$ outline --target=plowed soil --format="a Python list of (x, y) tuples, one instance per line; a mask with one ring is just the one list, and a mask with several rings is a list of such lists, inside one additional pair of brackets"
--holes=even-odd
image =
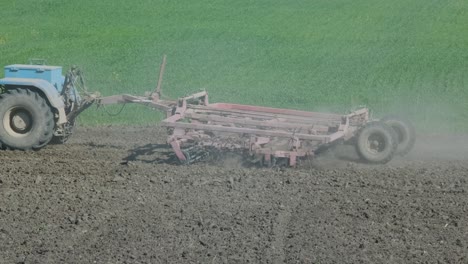
[(352, 149), (343, 147), (318, 158), (313, 162), (294, 169), (243, 168), (234, 156), (214, 163), (185, 166), (176, 165), (165, 142), (165, 130), (158, 127), (113, 127), (80, 128), (68, 144), (49, 146), (37, 152), (0, 151), (0, 263), (468, 263), (468, 136), (445, 136), (433, 135), (419, 136), (416, 148), (406, 159), (398, 158), (385, 165), (372, 166), (354, 162), (355, 158)]

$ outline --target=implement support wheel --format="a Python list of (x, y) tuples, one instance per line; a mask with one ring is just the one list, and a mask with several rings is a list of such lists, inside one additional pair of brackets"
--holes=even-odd
[(398, 145), (396, 152), (397, 155), (405, 155), (411, 151), (415, 144), (416, 137), (414, 128), (412, 124), (407, 120), (403, 118), (395, 116), (388, 116), (381, 119), (381, 123), (382, 122), (390, 126), (396, 133)]
[(369, 163), (379, 164), (383, 164), (389, 162), (392, 158), (397, 148), (397, 144), (395, 132), (393, 131), (391, 127), (381, 122), (371, 122), (366, 125), (359, 133), (357, 137), (356, 145), (356, 149), (361, 158), (365, 161)]
[(50, 107), (45, 99), (35, 92), (25, 88), (16, 88), (7, 90), (0, 96), (0, 140), (3, 149), (22, 150), (36, 150), (41, 148), (48, 144), (53, 135), (54, 124), (54, 117)]

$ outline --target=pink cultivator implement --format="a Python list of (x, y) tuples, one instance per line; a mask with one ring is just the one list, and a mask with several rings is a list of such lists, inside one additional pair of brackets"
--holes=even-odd
[(223, 103), (209, 103), (207, 92), (203, 91), (174, 101), (160, 100), (161, 82), (165, 63), (165, 58), (160, 71), (160, 77), (156, 91), (145, 97), (126, 95), (121, 95), (106, 97), (99, 99), (99, 104), (132, 103), (142, 104), (165, 112), (167, 116), (160, 124), (168, 128), (169, 133), (167, 142), (171, 145), (174, 152), (181, 163), (188, 164), (201, 160), (209, 153), (213, 151), (239, 151), (245, 154), (254, 162), (272, 166), (280, 163), (295, 166), (300, 158), (313, 157), (318, 150), (338, 142), (346, 142), (354, 144), (358, 153), (363, 160), (372, 163), (385, 163), (391, 160), (394, 154), (405, 154), (414, 146), (414, 129), (406, 120), (391, 117), (377, 121), (370, 122), (368, 108), (362, 108), (351, 113), (343, 115), (337, 114), (312, 112), (247, 105)]
[[(365, 124), (368, 119), (368, 109), (362, 109), (346, 116), (273, 108), (223, 103), (208, 104), (208, 93), (202, 92), (192, 97), (180, 99), (173, 115), (163, 121), (162, 125), (173, 129), (168, 141), (179, 159), (184, 162), (191, 162), (192, 155), (188, 152), (182, 150), (184, 145), (225, 150), (244, 150), (260, 161), (270, 164), (274, 163), (279, 158), (286, 158), (291, 166), (295, 165), (298, 157), (313, 156), (315, 151), (324, 144), (331, 143), (339, 139), (348, 139), (352, 137), (358, 124)], [(197, 99), (201, 104), (191, 104), (189, 99)]]

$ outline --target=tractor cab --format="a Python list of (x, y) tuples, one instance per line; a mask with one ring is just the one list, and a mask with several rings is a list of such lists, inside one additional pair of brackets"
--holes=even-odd
[(15, 64), (11, 65), (5, 66), (4, 70), (5, 78), (11, 78), (34, 79), (38, 79), (43, 80), (49, 83), (56, 88), (57, 91), (61, 92), (65, 78), (62, 75), (62, 67), (58, 66), (38, 65)]

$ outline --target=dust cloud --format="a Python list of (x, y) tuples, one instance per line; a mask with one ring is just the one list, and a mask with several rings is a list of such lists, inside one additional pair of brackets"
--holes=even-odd
[[(446, 134), (416, 134), (416, 142), (414, 147), (406, 156), (395, 156), (387, 165), (403, 165), (407, 163), (416, 162), (447, 161), (468, 161), (468, 134), (464, 135)], [(311, 167), (322, 169), (339, 168), (344, 168), (350, 166), (374, 166), (362, 163), (353, 145), (337, 145), (329, 150), (316, 156), (310, 163)]]

